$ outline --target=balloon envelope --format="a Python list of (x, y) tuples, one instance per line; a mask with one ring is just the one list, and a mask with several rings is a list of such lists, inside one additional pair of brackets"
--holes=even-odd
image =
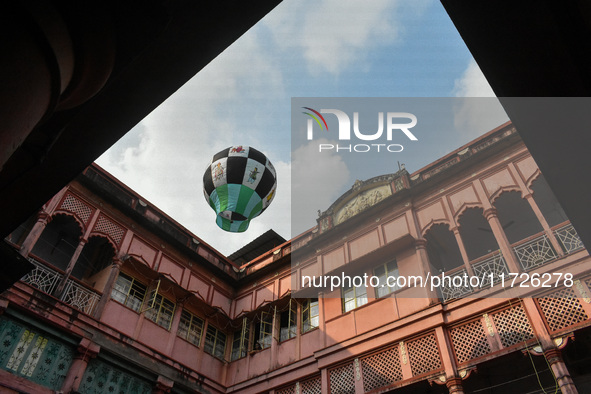
[(217, 215), (216, 222), (219, 227), (230, 232), (243, 232), (248, 228), (250, 220), (261, 214), (269, 205), (274, 197), (277, 185), (276, 172), (272, 164), (264, 154), (254, 148), (246, 146), (232, 146), (221, 151), (214, 155), (203, 176), (203, 190), (206, 199)]

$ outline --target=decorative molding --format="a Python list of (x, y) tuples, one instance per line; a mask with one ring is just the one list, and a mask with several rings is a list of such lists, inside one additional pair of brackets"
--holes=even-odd
[(406, 347), (404, 341), (401, 341), (399, 345), (401, 355), (403, 364), (406, 365), (408, 364), (408, 359)]
[(445, 385), (447, 381), (445, 374), (442, 374), (435, 377), (436, 378), (429, 379), (429, 384), (431, 385), (435, 384), (440, 385)]
[(392, 194), (391, 187), (387, 184), (360, 193), (349, 201), (341, 208), (336, 213), (334, 216), (334, 224), (337, 225), (356, 215), (381, 201)]
[(361, 377), (360, 367), (359, 358), (355, 358), (354, 360), (354, 364), (356, 376), (356, 380), (360, 381)]
[(489, 316), (486, 312), (483, 316), (488, 332), (491, 337), (494, 337), (495, 334), (493, 324), (492, 326), (492, 321), (491, 321)]
[(591, 299), (588, 294), (586, 290), (579, 279), (578, 279), (574, 281), (574, 283), (577, 288), (577, 289), (581, 295), (584, 302), (588, 304), (591, 303)]

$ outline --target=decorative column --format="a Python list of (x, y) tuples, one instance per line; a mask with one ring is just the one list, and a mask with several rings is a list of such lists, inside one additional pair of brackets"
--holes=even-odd
[(555, 236), (538, 206), (535, 201), (532, 193), (526, 185), (523, 180), (517, 168), (514, 163), (508, 163), (508, 169), (513, 175), (518, 185), (521, 190), (523, 197), (529, 204), (538, 220), (542, 226), (550, 242), (555, 250), (559, 256), (563, 256), (564, 254), (563, 250)]
[(524, 198), (526, 199), (536, 216), (538, 220), (542, 226), (552, 245), (559, 256), (563, 256), (564, 252), (561, 246), (542, 213), (535, 201), (532, 194), (528, 193)]
[(450, 230), (452, 231), (454, 235), (463, 260), (464, 266), (466, 269), (469, 277), (474, 276), (474, 273), (471, 266), (469, 262), (469, 260), (463, 241), (460, 235), (458, 227), (455, 227)]
[(110, 273), (104, 288), (100, 299), (94, 313), (94, 319), (100, 320), (101, 317), (107, 303), (110, 299), (112, 290), (120, 271), (123, 261), (118, 258), (114, 258), (112, 264)]
[[(427, 242), (424, 238), (416, 239), (414, 244), (415, 248), (416, 255), (419, 261), (420, 271), (420, 275), (424, 278), (426, 278), (428, 272), (430, 272), (430, 265), (428, 255), (426, 248)], [(435, 303), (439, 302), (439, 298), (435, 290), (431, 290), (430, 286), (425, 286), (425, 290), (427, 294), (427, 297), (431, 299)]]
[(502, 226), (498, 218), (496, 208), (488, 208), (483, 213), (490, 226), (493, 233), (510, 272), (514, 273), (518, 273), (522, 271), (519, 263), (513, 252), (513, 250), (502, 228)]
[(76, 354), (64, 381), (61, 388), (61, 392), (76, 392), (81, 384), (82, 378), (91, 359), (96, 357), (100, 350), (100, 346), (92, 342), (88, 338), (83, 338), (80, 343), (77, 349), (77, 354)]
[(361, 364), (359, 359), (358, 357), (353, 360), (354, 365), (355, 387), (355, 393), (357, 394), (361, 394), (365, 393), (363, 379), (362, 380), (362, 375)]
[(330, 384), (328, 371), (326, 368), (322, 368), (324, 369), (321, 369), (321, 394), (329, 394)]
[(22, 244), (19, 252), (22, 256), (27, 257), (50, 221), (52, 217), (45, 211), (42, 211), (38, 213), (37, 221), (25, 239)]
[(462, 383), (462, 379), (458, 377), (453, 377), (455, 378), (448, 378), (446, 381), (446, 385), (448, 388), (450, 394), (464, 394)]
[(557, 381), (562, 393), (565, 394), (577, 394), (578, 392), (575, 386), (568, 370), (563, 360), (561, 355), (561, 351), (557, 348), (553, 348), (544, 351), (544, 355), (549, 363), (555, 378)]
[(444, 374), (437, 379), (433, 380), (432, 382), (440, 385), (444, 384), (449, 388), (449, 393), (460, 394), (464, 393), (462, 384), (462, 380), (468, 376), (467, 371), (459, 371), (455, 360), (453, 347), (451, 343), (444, 327), (442, 326), (435, 327), (435, 333), (439, 346), (441, 356), (441, 360), (444, 368)]
[(69, 279), (70, 275), (74, 268), (84, 247), (87, 242), (99, 216), (101, 212), (100, 209), (96, 209), (92, 215), (75, 251), (69, 262), (62, 279), (55, 291), (54, 294), (57, 298), (61, 297), (65, 287)]
[(54, 292), (54, 295), (59, 298), (60, 298), (64, 290), (69, 279), (71, 273), (84, 247), (88, 241), (84, 236), (79, 242), (77, 247), (68, 264), (63, 277), (61, 281)]
[(530, 353), (536, 356), (544, 355), (549, 364), (563, 394), (574, 394), (578, 392), (573, 382), (569, 372), (561, 356), (561, 350), (567, 343), (567, 338), (552, 338), (545, 325), (544, 320), (533, 298), (524, 298), (522, 301), (525, 310), (537, 335), (539, 345), (530, 349)]

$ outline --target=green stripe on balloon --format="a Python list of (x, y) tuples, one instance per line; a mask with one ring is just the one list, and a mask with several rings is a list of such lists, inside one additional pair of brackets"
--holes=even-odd
[(237, 203), (235, 212), (242, 214), (245, 216), (244, 214), (246, 210), (247, 205), (254, 193), (255, 193), (253, 189), (250, 188), (245, 186), (241, 186), (238, 198), (238, 203)]
[(254, 207), (250, 213), (248, 217), (251, 219), (255, 217), (260, 213), (263, 208), (263, 204), (261, 199)]
[(238, 184), (228, 184), (226, 185), (227, 189), (228, 199), (227, 207), (223, 210), (228, 210), (234, 212), (240, 213), (241, 212), (237, 211), (237, 206), (239, 202), (239, 199), (240, 191), (243, 186)]
[(243, 232), (248, 229), (248, 228), (250, 221), (248, 220), (244, 221), (243, 221), (238, 228), (237, 232)]
[(229, 185), (225, 184), (217, 188), (216, 189), (217, 194), (219, 203), (217, 204), (216, 208), (217, 212), (222, 212), (227, 210), (228, 208), (228, 186)]

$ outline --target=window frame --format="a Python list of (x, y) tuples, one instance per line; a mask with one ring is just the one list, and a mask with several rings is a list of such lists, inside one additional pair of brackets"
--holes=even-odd
[[(387, 278), (391, 276), (399, 277), (399, 271), (396, 258), (393, 259), (374, 268), (373, 271), (374, 276), (378, 277), (379, 281), (379, 285), (375, 289), (375, 298), (382, 298), (400, 289), (397, 285), (393, 286), (388, 286), (387, 282)], [(378, 275), (376, 271), (381, 268), (384, 268), (384, 272), (382, 275)], [(390, 271), (389, 267), (392, 263), (395, 267)], [(381, 290), (386, 291), (382, 294), (380, 294)]]
[[(225, 361), (225, 355), (227, 343), (227, 335), (222, 331), (216, 327), (208, 323), (205, 335), (204, 345), (203, 348), (205, 353), (207, 353), (220, 360)], [(220, 355), (218, 349), (219, 342), (223, 342), (223, 350)], [(208, 343), (208, 338), (213, 336), (213, 343)]]
[[(117, 279), (111, 291), (111, 299), (116, 301), (138, 313), (141, 313), (141, 309), (147, 294), (147, 286), (134, 277), (124, 273), (125, 272), (119, 272)], [(120, 279), (127, 282), (124, 287), (127, 287), (125, 293), (116, 287), (120, 284)], [(137, 294), (144, 292), (140, 299)], [(123, 296), (122, 298), (113, 295), (115, 294)], [(136, 303), (131, 302), (131, 300), (136, 300)]]
[[(309, 332), (319, 327), (319, 302), (318, 298), (310, 298), (306, 299), (302, 305), (301, 317), (302, 325), (301, 330), (302, 334)], [(316, 310), (316, 314), (313, 314), (313, 310), (314, 306)], [(312, 322), (316, 319), (316, 325)], [(307, 313), (308, 317), (305, 317)]]
[[(368, 303), (367, 289), (363, 286), (358, 287), (352, 286), (347, 288), (343, 287), (342, 290), (342, 309), (344, 313), (346, 313), (358, 308)], [(347, 293), (352, 294), (352, 297), (348, 297)], [(348, 307), (352, 303), (354, 307)]]
[(255, 324), (255, 329), (253, 345), (253, 350), (257, 351), (266, 349), (271, 347), (273, 339), (273, 327), (275, 319), (274, 317), (275, 313), (271, 312), (261, 311), (261, 315), (258, 319)]
[[(204, 330), (205, 323), (203, 319), (185, 309), (182, 309), (181, 316), (178, 329), (177, 330), (177, 336), (189, 342), (198, 347), (200, 347), (202, 341)], [(194, 332), (198, 332), (198, 335), (189, 335)], [(190, 338), (197, 338), (197, 343), (193, 340)]]
[[(174, 316), (174, 313), (176, 309), (176, 304), (164, 296), (155, 289), (150, 292), (149, 302), (150, 304), (144, 312), (147, 319), (164, 328), (169, 331), (171, 327)], [(163, 316), (168, 316), (162, 312), (169, 311), (168, 319), (163, 318)]]
[[(297, 303), (294, 299), (290, 299), (287, 310), (280, 312), (279, 337), (279, 342), (283, 342), (296, 337), (298, 332), (297, 325)], [(287, 324), (285, 327), (283, 324), (284, 316), (287, 315)], [(284, 332), (286, 334), (284, 337)]]
[(230, 357), (230, 361), (234, 361), (244, 357), (248, 354), (250, 339), (250, 329), (248, 320), (245, 316), (242, 321), (242, 325), (240, 329), (235, 331), (233, 337)]

